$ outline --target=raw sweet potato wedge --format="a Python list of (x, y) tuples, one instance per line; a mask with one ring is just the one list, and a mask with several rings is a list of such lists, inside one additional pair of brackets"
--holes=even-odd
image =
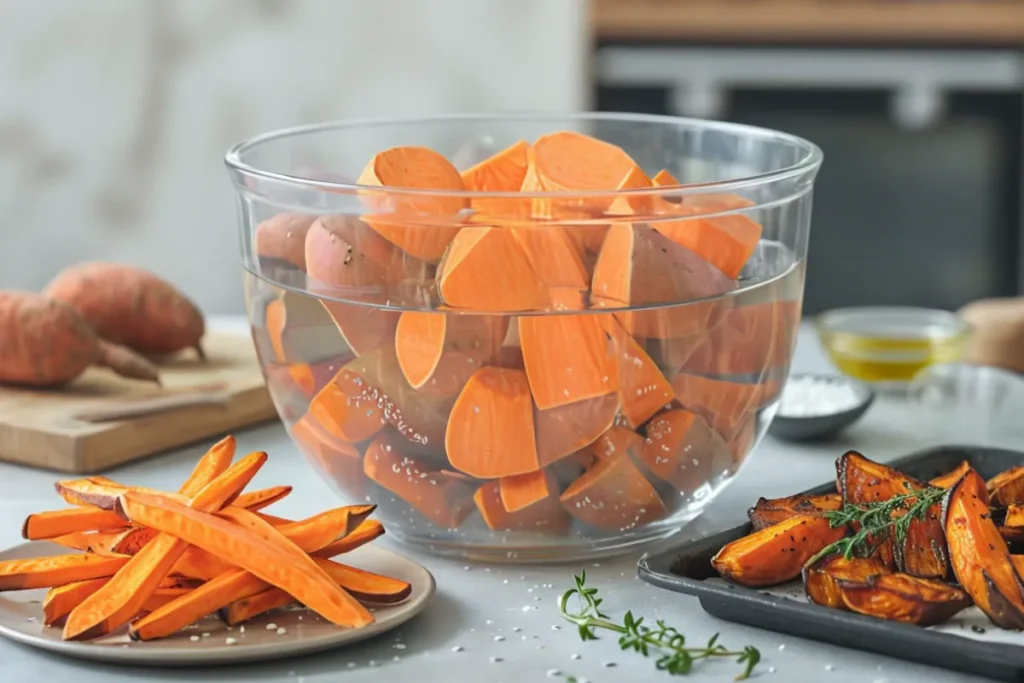
[(269, 541), (258, 532), (214, 515), (183, 505), (168, 497), (128, 491), (121, 499), (120, 506), (126, 516), (136, 523), (176, 535), (181, 542), (195, 545), (239, 566), (271, 585), (282, 588), (329, 621), (340, 626), (358, 627), (373, 622), (373, 617), (364, 608), (325, 574), (308, 555), (286, 540), (282, 544)]
[(789, 362), (800, 318), (800, 303), (791, 301), (772, 301), (735, 307), (723, 311), (703, 341), (685, 360), (681, 367), (683, 371), (694, 374), (717, 375), (763, 375), (772, 369), (783, 367)]
[(325, 216), (317, 219), (308, 230), (305, 243), (305, 261), (311, 289), (331, 293), (336, 290), (362, 300), (383, 303), (388, 286), (398, 282), (412, 270), (414, 264), (406, 260), (401, 250), (357, 218), (346, 216)]
[(774, 525), (796, 515), (823, 516), (825, 512), (839, 510), (842, 505), (841, 496), (837, 493), (830, 493), (818, 496), (795, 495), (776, 499), (759, 498), (755, 505), (748, 510), (748, 516), (755, 531)]
[(622, 457), (628, 457), (633, 459), (635, 463), (639, 463), (639, 457), (645, 440), (637, 433), (617, 423), (614, 424), (582, 452), (590, 458), (587, 462), (588, 466), (598, 460), (613, 460)]
[(107, 557), (89, 554), (75, 554), (19, 560), (9, 560), (0, 562), (0, 591), (21, 590), (53, 587), (75, 582), (112, 576), (128, 562), (129, 557)]
[(568, 529), (571, 520), (559, 501), (559, 491), (554, 476), (544, 470), (485, 483), (476, 490), (473, 497), (475, 503), (488, 527), (497, 531), (507, 531), (516, 530), (543, 533), (565, 533)]
[[(855, 451), (849, 451), (837, 460), (837, 488), (846, 503), (869, 503), (887, 500), (895, 496), (924, 488), (925, 484), (883, 464), (873, 462)], [(929, 512), (925, 519), (911, 521), (904, 544), (895, 546), (888, 538), (885, 544), (893, 547), (893, 556), (897, 568), (911, 575), (929, 578), (944, 578), (949, 572), (949, 560), (940, 515), (940, 507), (937, 503)]]
[(921, 626), (929, 626), (945, 622), (961, 610), (971, 605), (971, 598), (963, 591), (939, 580), (916, 577), (900, 573), (872, 575), (865, 579), (851, 580), (839, 577), (836, 583), (844, 605), (850, 610), (862, 614), (888, 620), (914, 624)]
[(419, 391), (443, 397), (454, 397), (475, 371), (498, 356), (508, 328), (507, 317), (420, 311), (407, 311), (402, 313), (395, 334), (395, 343), (397, 362), (408, 384)]
[(570, 515), (593, 527), (610, 530), (629, 531), (663, 517), (667, 511), (666, 506), (656, 490), (635, 463), (632, 457), (623, 454), (617, 457), (598, 459), (560, 495), (560, 501)]
[(385, 533), (385, 529), (379, 521), (370, 519), (365, 521), (349, 534), (313, 553), (317, 557), (329, 558), (349, 552), (377, 538)]
[[(530, 147), (528, 142), (520, 140), (460, 173), (466, 189), (473, 192), (515, 192), (520, 190), (526, 175), (529, 164), (528, 152)], [(530, 200), (517, 198), (473, 197), (470, 202), (471, 208), (475, 211), (473, 218), (484, 224), (489, 222), (528, 217), (530, 212)]]
[(510, 228), (512, 233), (535, 273), (548, 288), (566, 288), (578, 290), (587, 290), (590, 281), (589, 274), (585, 263), (583, 246), (574, 239), (568, 229), (560, 226)]
[(846, 559), (839, 553), (822, 559), (802, 569), (802, 576), (805, 592), (809, 600), (816, 604), (840, 610), (848, 609), (843, 599), (843, 592), (839, 584), (840, 581), (847, 581), (858, 584), (863, 584), (871, 577), (889, 574), (890, 570), (877, 556)]
[(362, 488), (362, 453), (355, 446), (330, 435), (311, 414), (307, 413), (290, 428), (291, 436), (304, 452), (331, 481), (343, 486), (353, 495), (361, 497), (365, 494)]
[[(140, 610), (188, 547), (190, 542), (162, 532), (126, 562), (108, 583), (80, 603), (69, 615), (63, 631), (64, 640), (87, 639), (113, 631), (125, 624)], [(195, 511), (216, 511), (238, 495), (261, 468), (267, 457), (265, 453), (257, 452), (240, 459), (198, 491), (188, 504)], [(116, 513), (123, 513), (122, 504), (126, 496), (137, 495), (152, 499), (152, 495), (129, 490), (122, 495)], [(190, 509), (170, 496), (164, 496), (174, 507)], [(141, 526), (157, 528), (154, 524), (145, 523), (127, 516), (129, 520)]]
[(311, 400), (308, 410), (310, 421), (332, 438), (345, 443), (354, 443), (362, 441), (376, 434), (385, 424), (383, 409), (374, 395), (367, 379), (357, 372), (346, 367), (341, 369), (327, 385)]
[(671, 403), (674, 396), (673, 387), (643, 348), (615, 319), (609, 316), (601, 316), (614, 360), (618, 391), (623, 416), (630, 427), (637, 428)]
[[(934, 478), (929, 481), (929, 485), (940, 488), (949, 488), (955, 484), (959, 479), (971, 469), (970, 463), (965, 460), (960, 463), (956, 468), (947, 473)], [(988, 498), (986, 494), (985, 501), (988, 505)], [(1024, 521), (1024, 516), (1021, 520)]]
[(63, 510), (49, 511), (29, 515), (23, 524), (22, 535), (26, 540), (42, 540), (84, 531), (115, 529), (126, 527), (126, 523), (115, 512), (90, 507)]
[(648, 424), (640, 456), (647, 469), (658, 477), (670, 483), (679, 491), (685, 494), (691, 494), (731, 466), (733, 459), (727, 443), (708, 424), (702, 417), (684, 409), (677, 409), (660, 414)]
[(332, 301), (321, 300), (321, 303), (328, 312), (349, 350), (356, 356), (371, 352), (391, 341), (400, 318), (400, 312), (376, 307)]
[(602, 396), (618, 389), (618, 366), (604, 328), (603, 316), (592, 314), (543, 315), (519, 317), (519, 337), (531, 394), (537, 407), (543, 410)]
[(545, 467), (582, 449), (593, 443), (612, 426), (619, 409), (619, 400), (617, 394), (611, 393), (545, 410), (534, 410), (534, 419), (539, 466)]
[[(611, 309), (624, 307), (689, 302), (719, 296), (735, 289), (734, 281), (688, 249), (672, 242), (646, 225), (616, 223), (609, 228), (594, 268), (591, 286), (593, 306)], [(684, 337), (706, 331), (711, 316), (718, 306), (714, 300), (636, 312), (620, 312), (617, 316), (628, 332), (637, 336), (664, 338)]]
[(255, 253), (261, 259), (269, 259), (289, 264), (300, 270), (305, 271), (305, 238), (309, 228), (316, 217), (302, 214), (282, 212), (260, 222), (257, 226), (255, 236)]
[(1000, 473), (987, 481), (986, 485), (987, 491), (992, 504), (996, 506), (1005, 507), (1015, 503), (1024, 503), (1024, 465)]
[(428, 463), (414, 456), (403, 455), (399, 441), (387, 434), (374, 440), (367, 448), (363, 463), (365, 475), (371, 480), (398, 497), (434, 524), (449, 529), (458, 527), (472, 511), (472, 488), (467, 484), (454, 478), (444, 476)]
[(446, 451), (450, 462), (458, 470), (477, 478), (493, 478), (523, 474), (537, 470), (540, 466), (535, 438), (534, 413), (527, 374), (521, 371), (501, 368), (485, 367), (476, 372), (466, 384), (452, 408), (445, 438)]
[(526, 253), (510, 228), (480, 226), (463, 228), (450, 244), (437, 269), (438, 291), (445, 304), (453, 308), (495, 312), (542, 310), (547, 308), (550, 300), (546, 284), (534, 270)]
[(1011, 504), (1007, 506), (1004, 522), (1005, 525), (1011, 527), (1024, 527), (1024, 505), (1020, 504)]
[(759, 405), (764, 388), (763, 384), (744, 383), (713, 379), (686, 373), (680, 373), (671, 381), (676, 400), (685, 408), (700, 415), (727, 441), (732, 439), (739, 431), (748, 417)]
[[(278, 363), (298, 367), (305, 363), (314, 363), (333, 358), (345, 351), (338, 329), (329, 313), (318, 299), (285, 290), (267, 304), (264, 313), (264, 320), (274, 358)], [(296, 378), (302, 379), (296, 371)]]
[(208, 581), (228, 571), (235, 569), (236, 567), (213, 554), (194, 546), (188, 546), (171, 568), (171, 574), (204, 581)]
[(952, 569), (958, 582), (976, 604), (999, 627), (1011, 629), (1024, 628), (1024, 587), (1005, 543), (991, 517), (990, 507), (984, 503), (985, 483), (975, 471), (971, 470), (949, 489), (943, 501), (943, 521)]
[[(428, 193), (404, 195), (366, 192), (364, 196), (367, 203), (375, 209), (374, 213), (362, 217), (374, 230), (415, 258), (431, 262), (440, 259), (447, 246), (459, 231), (459, 226), (453, 223), (470, 202), (466, 197), (455, 194), (441, 195)], [(406, 146), (392, 148), (376, 154), (359, 176), (358, 183), (362, 185), (427, 190), (461, 191), (467, 189), (458, 170), (442, 155), (425, 147)], [(429, 226), (423, 219), (435, 217), (449, 219)]]
[(229, 435), (214, 444), (200, 459), (189, 476), (179, 489), (177, 493), (189, 498), (194, 497), (211, 482), (228, 470), (231, 466), (236, 452), (237, 443), (235, 438)]
[[(107, 583), (108, 578), (98, 578), (66, 584), (49, 589), (42, 603), (43, 623), (48, 626), (55, 625), (66, 617), (78, 603), (94, 593)], [(180, 582), (175, 579), (168, 578), (161, 583), (157, 591), (179, 587)]]
[[(411, 592), (411, 586), (407, 583), (393, 578), (375, 574), (337, 563), (316, 559), (317, 564), (346, 591), (362, 602), (374, 604), (394, 604), (404, 601)], [(221, 611), (221, 618), (230, 626), (245, 622), (260, 614), (295, 603), (294, 598), (283, 590), (272, 588), (232, 603)]]
[(762, 587), (780, 584), (800, 576), (804, 564), (827, 546), (843, 537), (846, 532), (845, 527), (832, 528), (828, 519), (804, 515), (798, 515), (734, 541), (721, 548), (711, 561), (713, 567), (722, 576), (747, 587)]

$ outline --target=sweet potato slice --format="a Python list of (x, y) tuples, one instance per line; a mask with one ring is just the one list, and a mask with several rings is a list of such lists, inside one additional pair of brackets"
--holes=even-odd
[(532, 472), (540, 468), (535, 437), (533, 406), (527, 374), (521, 371), (501, 368), (485, 367), (476, 372), (466, 384), (452, 409), (445, 438), (446, 451), (451, 464), (460, 471), (477, 478), (494, 478)]
[(353, 445), (331, 436), (317, 421), (313, 416), (307, 413), (290, 428), (291, 435), (307, 457), (311, 459), (324, 475), (337, 485), (341, 486), (352, 495), (360, 498), (364, 496), (362, 470), (362, 453)]
[(958, 582), (978, 606), (998, 626), (1009, 629), (1024, 629), (1024, 587), (1012, 561), (1007, 547), (991, 517), (990, 508), (983, 502), (982, 495), (985, 491), (985, 483), (975, 471), (971, 470), (949, 489), (943, 501), (943, 522), (952, 568)]
[[(424, 218), (436, 216), (448, 218), (453, 221), (470, 205), (468, 199), (457, 194), (439, 195), (427, 193), (402, 195), (382, 193), (378, 196), (366, 192), (367, 203), (376, 208), (376, 213), (362, 217), (370, 226), (388, 240), (416, 258), (433, 261), (441, 257), (446, 247), (459, 230), (459, 226), (441, 223), (430, 227), (422, 223)], [(364, 185), (410, 189), (458, 191), (466, 189), (463, 179), (456, 168), (443, 155), (424, 147), (406, 146), (392, 148), (379, 153), (369, 162), (359, 177), (358, 184)]]
[[(42, 603), (43, 619), (45, 625), (51, 626), (64, 619), (80, 602), (100, 589), (109, 579), (105, 577), (75, 582), (52, 588), (48, 591)], [(179, 580), (169, 578), (160, 583), (159, 591), (179, 586)]]
[(366, 520), (353, 531), (345, 536), (317, 551), (313, 554), (318, 557), (329, 558), (349, 552), (379, 537), (385, 533), (385, 527), (376, 520)]
[[(393, 604), (401, 602), (407, 598), (411, 592), (411, 585), (397, 579), (376, 574), (337, 563), (316, 559), (317, 564), (344, 589), (362, 602), (374, 604)], [(239, 625), (263, 613), (295, 603), (294, 598), (283, 590), (272, 588), (232, 603), (221, 612), (222, 619), (229, 625)]]
[(672, 380), (676, 400), (685, 408), (702, 416), (725, 440), (731, 440), (739, 431), (750, 412), (758, 406), (763, 388), (762, 384), (744, 383), (713, 379), (685, 373), (681, 373)]
[(124, 557), (107, 557), (89, 554), (71, 554), (21, 560), (9, 560), (0, 562), (0, 591), (21, 590), (50, 587), (86, 580), (111, 576), (127, 563), (130, 558)]
[(828, 545), (842, 538), (846, 531), (845, 527), (833, 528), (827, 518), (798, 515), (734, 541), (721, 548), (711, 561), (713, 567), (723, 577), (748, 587), (759, 587), (775, 585), (791, 580), (799, 576), (805, 563)]
[(770, 301), (762, 303), (734, 307), (723, 311), (703, 342), (687, 357), (681, 369), (687, 373), (710, 375), (763, 375), (773, 369), (785, 366), (789, 361), (800, 319), (800, 302)]
[(218, 516), (185, 506), (168, 497), (130, 491), (122, 496), (120, 505), (126, 515), (136, 523), (175, 535), (182, 541), (218, 555), (272, 585), (286, 590), (308, 607), (332, 623), (353, 628), (372, 623), (373, 617), (323, 572), (312, 559), (293, 544), (270, 542), (250, 527), (233, 523)]
[(369, 306), (322, 300), (321, 303), (328, 312), (349, 349), (356, 356), (371, 352), (392, 340), (401, 312)]
[[(580, 133), (569, 131), (560, 131), (540, 136), (531, 147), (532, 170), (540, 187), (546, 191), (582, 191), (589, 192), (605, 190), (612, 191), (625, 187), (634, 176), (638, 166), (629, 155), (617, 146)], [(607, 212), (615, 198), (610, 191), (609, 194), (586, 199), (582, 203), (591, 213), (600, 214)]]
[(812, 565), (803, 567), (802, 577), (806, 595), (811, 602), (830, 608), (843, 610), (847, 609), (838, 581), (848, 581), (862, 584), (872, 577), (891, 573), (883, 561), (876, 557), (846, 559), (840, 553), (823, 558)]
[[(949, 488), (953, 485), (965, 474), (972, 468), (969, 462), (964, 460), (954, 469), (947, 473), (934, 478), (929, 481), (929, 485), (940, 488)], [(988, 504), (988, 498), (986, 494), (985, 502)], [(1021, 520), (1024, 521), (1024, 516)]]
[[(305, 519), (275, 527), (279, 533), (306, 552), (314, 552), (326, 547), (335, 541), (346, 537), (362, 524), (375, 510), (376, 505), (349, 505), (326, 511)], [(241, 523), (235, 509), (228, 508), (217, 514)]]
[(305, 243), (305, 261), (311, 290), (332, 293), (337, 290), (365, 302), (383, 303), (389, 286), (405, 277), (412, 265), (405, 260), (401, 251), (390, 242), (360, 220), (350, 216), (324, 216), (316, 220), (308, 230)]
[(260, 222), (257, 226), (255, 236), (255, 253), (261, 259), (270, 259), (290, 264), (300, 270), (305, 271), (305, 236), (316, 216), (282, 212)]
[[(142, 609), (145, 603), (189, 546), (189, 541), (162, 532), (138, 552), (99, 590), (81, 602), (69, 615), (63, 631), (64, 640), (87, 639), (113, 631), (125, 624)], [(196, 511), (216, 511), (237, 496), (261, 468), (267, 457), (265, 453), (255, 452), (239, 460), (196, 493), (188, 505)], [(138, 495), (147, 500), (153, 495), (129, 490), (123, 494), (118, 506), (118, 514), (123, 513), (122, 504), (125, 496)], [(155, 525), (140, 522), (128, 516), (130, 520), (142, 526), (159, 530)], [(169, 496), (165, 496), (176, 507), (190, 509)]]
[(235, 455), (237, 446), (236, 439), (232, 436), (228, 435), (213, 445), (200, 459), (189, 476), (179, 489), (178, 494), (191, 498), (229, 468)]
[(748, 510), (748, 516), (755, 530), (761, 530), (797, 515), (822, 516), (828, 511), (838, 511), (842, 505), (841, 496), (837, 493), (831, 493), (818, 496), (797, 495), (775, 499), (759, 498), (755, 505)]
[(439, 293), (446, 305), (455, 308), (495, 312), (542, 310), (548, 307), (550, 299), (545, 283), (534, 270), (526, 253), (510, 229), (497, 227), (466, 227), (454, 238), (438, 267), (437, 278)]
[(367, 448), (364, 460), (364, 472), (368, 478), (400, 498), (431, 522), (444, 528), (457, 528), (472, 511), (472, 490), (466, 483), (444, 475), (416, 456), (403, 455), (397, 443), (386, 435), (373, 441)]
[[(461, 176), (466, 189), (473, 192), (517, 192), (521, 187), (529, 165), (528, 153), (530, 146), (528, 142), (521, 140), (461, 172)], [(469, 203), (475, 212), (475, 218), (485, 221), (493, 219), (515, 218), (524, 214), (523, 207), (529, 203), (517, 198), (473, 197)]]
[(582, 449), (593, 443), (612, 426), (619, 408), (619, 400), (616, 394), (612, 393), (601, 396), (544, 410), (535, 410), (534, 418), (538, 459), (540, 466), (545, 467)]
[(279, 485), (240, 494), (235, 500), (233, 506), (243, 508), (252, 511), (260, 511), (281, 500), (288, 496), (292, 491), (292, 486), (288, 485)]
[(519, 335), (530, 391), (538, 408), (544, 410), (601, 396), (616, 391), (618, 387), (618, 366), (605, 330), (604, 316), (592, 314), (559, 314), (553, 315), (520, 317), (519, 322)]
[(194, 546), (188, 546), (171, 568), (171, 574), (204, 581), (208, 581), (228, 571), (235, 570), (235, 566), (206, 551)]
[(351, 443), (362, 441), (376, 434), (386, 423), (383, 414), (383, 410), (367, 381), (364, 377), (346, 367), (341, 369), (335, 376), (310, 402), (308, 414), (313, 422), (331, 437), (342, 442)]
[(916, 577), (905, 574), (881, 574), (867, 577), (863, 580), (838, 579), (836, 583), (844, 604), (849, 610), (862, 614), (888, 620), (910, 623), (925, 627), (945, 622), (961, 610), (971, 605), (971, 598), (963, 591), (939, 580)]
[(583, 450), (584, 454), (590, 457), (588, 465), (597, 460), (612, 460), (627, 456), (638, 462), (644, 439), (638, 434), (616, 422), (588, 447)]
[(1024, 503), (1024, 465), (1000, 473), (988, 480), (986, 484), (988, 495), (993, 505), (1005, 507), (1015, 503)]
[(43, 512), (29, 515), (23, 524), (22, 535), (26, 540), (42, 540), (84, 531), (105, 530), (123, 528), (127, 524), (112, 511), (89, 507)]
[(612, 317), (603, 317), (603, 323), (613, 351), (616, 369), (617, 384), (623, 416), (631, 427), (637, 428), (671, 403), (674, 393), (672, 386), (640, 344)]
[(583, 248), (572, 236), (566, 228), (559, 226), (545, 226), (543, 227), (531, 227), (511, 228), (512, 233), (532, 268), (542, 282), (550, 288), (567, 288), (579, 290), (587, 290), (589, 283), (589, 275), (584, 259)]
[(594, 527), (608, 530), (629, 531), (663, 517), (667, 512), (664, 502), (631, 457), (621, 456), (597, 460), (561, 494), (560, 501), (570, 515)]
[(1004, 520), (1004, 525), (1012, 527), (1024, 527), (1024, 505), (1020, 504), (1010, 504), (1007, 508)]
[(508, 328), (508, 317), (435, 312), (407, 311), (401, 315), (395, 334), (395, 342), (397, 362), (408, 384), (413, 388), (429, 394), (444, 397), (454, 397), (474, 372), (498, 356)]
[(729, 468), (733, 461), (732, 454), (727, 443), (714, 431), (702, 417), (690, 411), (679, 409), (664, 413), (654, 418), (647, 428), (640, 456), (646, 468), (660, 478), (670, 483), (682, 493), (691, 494)]
[[(486, 482), (474, 492), (473, 499), (484, 521), (490, 529), (497, 531), (521, 531), (559, 534), (567, 531), (571, 520), (559, 502), (556, 485), (553, 480), (543, 482), (544, 490), (536, 490), (537, 498), (533, 504), (525, 505), (512, 512), (508, 509), (502, 499), (502, 482), (508, 479), (518, 479), (532, 475), (520, 475), (516, 477)], [(521, 495), (516, 504), (524, 502)]]
[(674, 243), (644, 224), (629, 224), (617, 223), (609, 228), (594, 268), (591, 288), (594, 307), (615, 308), (661, 304), (674, 306), (649, 311), (623, 312), (616, 315), (630, 333), (638, 336), (665, 338), (684, 337), (705, 331), (718, 303), (714, 300), (683, 304), (722, 295), (735, 289), (735, 282), (687, 248)]

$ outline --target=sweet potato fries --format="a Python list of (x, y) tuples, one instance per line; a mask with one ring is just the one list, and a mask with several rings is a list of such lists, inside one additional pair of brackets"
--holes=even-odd
[(823, 495), (798, 495), (772, 500), (761, 499), (747, 512), (754, 531), (722, 547), (712, 560), (712, 566), (723, 577), (746, 586), (760, 588), (784, 583), (801, 576), (808, 600), (822, 606), (925, 627), (944, 622), (973, 603), (996, 625), (1008, 629), (1024, 629), (1024, 555), (1013, 554), (1024, 537), (1024, 467), (999, 473), (986, 482), (967, 462), (925, 483), (850, 450), (837, 460), (836, 492)]
[(356, 505), (337, 508), (297, 521), (266, 514), (261, 510), (290, 494), (291, 487), (281, 486), (242, 493), (268, 457), (260, 451), (234, 461), (235, 440), (229, 436), (210, 448), (186, 481), (176, 493), (123, 485), (100, 476), (57, 482), (57, 492), (72, 508), (31, 514), (23, 525), (23, 537), (32, 540), (48, 540), (76, 552), (48, 557), (0, 562), (0, 590), (50, 589), (42, 603), (45, 625), (63, 627), (63, 639), (86, 640), (106, 635), (127, 625), (134, 640), (152, 640), (170, 635), (208, 615), (218, 613), (230, 624), (240, 623), (270, 610), (298, 602), (340, 627), (357, 628), (372, 623), (375, 618), (363, 603), (388, 604), (404, 601), (412, 591), (409, 583), (338, 563), (330, 559), (371, 541), (385, 532), (380, 523), (369, 518), (376, 506)]

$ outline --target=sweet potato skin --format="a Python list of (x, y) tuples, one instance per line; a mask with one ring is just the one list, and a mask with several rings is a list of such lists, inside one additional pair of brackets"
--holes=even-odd
[(791, 580), (799, 576), (805, 563), (829, 544), (842, 538), (846, 532), (845, 527), (832, 528), (828, 519), (806, 515), (797, 515), (765, 529), (760, 530), (726, 545), (711, 559), (712, 566), (722, 576), (747, 587), (761, 587), (775, 585)]
[(805, 591), (810, 601), (816, 604), (836, 609), (847, 609), (843, 597), (839, 581), (865, 582), (871, 577), (890, 573), (889, 567), (878, 557), (845, 559), (842, 555), (837, 554), (822, 559), (809, 566), (804, 567), (802, 574)]
[(819, 496), (797, 495), (774, 499), (759, 498), (755, 505), (748, 510), (748, 515), (754, 530), (760, 530), (797, 515), (823, 516), (826, 511), (835, 511), (840, 509), (842, 503), (841, 496), (837, 493), (830, 493)]
[(1024, 465), (1000, 473), (986, 482), (986, 490), (992, 504), (1002, 507), (1007, 507), (1015, 503), (1024, 503)]
[(901, 573), (869, 576), (864, 580), (838, 580), (837, 585), (844, 605), (852, 611), (869, 616), (923, 626), (929, 626), (944, 622), (972, 603), (971, 599), (964, 591), (938, 580), (915, 577)]
[(998, 626), (1009, 629), (1024, 629), (1024, 588), (1005, 543), (992, 519), (989, 506), (984, 503), (985, 483), (975, 471), (971, 470), (949, 489), (943, 501), (943, 522), (953, 571), (959, 583), (976, 604)]
[(205, 331), (205, 321), (197, 306), (176, 288), (152, 273), (132, 266), (114, 263), (90, 262), (69, 267), (57, 275), (44, 290), (44, 295), (71, 305), (102, 338), (144, 354), (169, 354), (194, 347), (202, 356), (200, 342)]

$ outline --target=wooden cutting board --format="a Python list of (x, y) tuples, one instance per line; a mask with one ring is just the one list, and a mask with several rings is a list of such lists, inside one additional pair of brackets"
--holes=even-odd
[(259, 366), (251, 337), (242, 334), (208, 333), (203, 342), (208, 358), (204, 364), (189, 352), (161, 365), (162, 388), (152, 384), (121, 379), (108, 370), (91, 368), (72, 384), (60, 389), (40, 391), (0, 387), (0, 460), (71, 473), (92, 473), (196, 441), (219, 438), (229, 431), (277, 418)]

